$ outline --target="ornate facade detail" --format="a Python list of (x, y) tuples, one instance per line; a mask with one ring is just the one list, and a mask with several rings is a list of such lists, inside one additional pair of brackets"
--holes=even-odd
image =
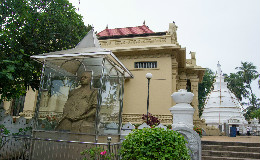
[(111, 41), (99, 41), (101, 45), (105, 47), (106, 46), (111, 46), (112, 45)]
[(191, 55), (191, 59), (187, 59), (186, 62), (187, 65), (192, 66), (196, 66), (196, 56), (195, 58), (196, 52), (190, 52), (189, 54)]
[(135, 59), (150, 58), (157, 58), (164, 57), (168, 57), (172, 56), (168, 53), (148, 53), (150, 54), (145, 54), (137, 55), (133, 54), (135, 55), (116, 55), (119, 60), (124, 60)]
[(174, 44), (174, 42), (177, 43), (177, 32), (176, 34), (177, 30), (178, 27), (174, 24), (176, 23), (170, 23), (169, 26), (168, 34), (171, 35), (171, 39)]
[[(122, 115), (123, 123), (131, 122), (129, 123), (136, 124), (140, 124), (144, 122), (144, 120), (142, 120), (142, 118), (143, 114), (124, 114)], [(152, 115), (158, 118), (162, 124), (172, 124), (172, 115)]]
[(55, 116), (57, 118), (61, 118), (63, 114), (63, 112), (58, 112), (44, 111), (40, 111), (39, 113), (39, 117), (42, 118), (49, 117), (47, 116), (51, 117)]
[(192, 106), (195, 108), (194, 119), (199, 119), (198, 103), (198, 87), (199, 79), (197, 78), (195, 79), (190, 79), (191, 85), (191, 91), (194, 95), (194, 98), (192, 102)]
[(187, 64), (191, 65), (192, 63), (191, 59), (187, 59), (186, 61), (186, 65)]
[(176, 91), (176, 84), (178, 84), (178, 63), (176, 59), (176, 54), (178, 53), (174, 52), (172, 55), (171, 60), (172, 58), (172, 86), (173, 84), (172, 92)]
[(19, 114), (19, 115), (24, 117), (26, 118), (29, 117), (27, 118), (32, 118), (34, 116), (35, 112), (31, 110), (26, 110), (20, 113)]
[(177, 86), (177, 90), (184, 89), (186, 89), (187, 83), (187, 77), (185, 72), (181, 72), (179, 75), (179, 82)]
[(165, 36), (154, 36), (144, 37), (126, 38), (117, 39), (101, 40), (99, 41), (101, 45), (101, 46), (105, 48), (116, 47), (121, 46), (119, 47), (126, 46), (139, 46), (144, 45), (159, 44), (163, 44), (171, 42), (171, 36), (167, 35), (163, 35)]

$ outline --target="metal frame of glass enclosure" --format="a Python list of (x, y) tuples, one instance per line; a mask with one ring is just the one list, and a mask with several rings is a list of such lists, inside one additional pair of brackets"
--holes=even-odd
[(59, 119), (62, 115), (62, 106), (64, 107), (69, 94), (72, 90), (79, 87), (79, 77), (83, 72), (92, 71), (91, 88), (98, 91), (95, 121), (95, 131), (87, 133), (96, 136), (96, 141), (99, 135), (119, 135), (122, 122), (123, 94), (124, 92), (124, 78), (133, 78), (133, 76), (129, 70), (120, 62), (112, 52), (103, 49), (91, 48), (75, 48), (73, 49), (46, 54), (32, 56), (30, 57), (44, 64), (43, 67), (39, 92), (35, 113), (35, 117), (37, 124), (35, 128), (39, 130), (55, 130), (55, 119)]

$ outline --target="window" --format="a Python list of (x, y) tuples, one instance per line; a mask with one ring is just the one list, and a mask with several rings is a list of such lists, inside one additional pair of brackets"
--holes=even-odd
[(137, 68), (157, 68), (157, 62), (135, 62), (134, 67)]

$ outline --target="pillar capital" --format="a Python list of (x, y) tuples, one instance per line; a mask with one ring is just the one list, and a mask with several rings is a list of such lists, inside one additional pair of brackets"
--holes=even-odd
[(190, 79), (190, 82), (193, 83), (198, 83), (199, 82), (199, 78), (193, 78), (195, 79)]

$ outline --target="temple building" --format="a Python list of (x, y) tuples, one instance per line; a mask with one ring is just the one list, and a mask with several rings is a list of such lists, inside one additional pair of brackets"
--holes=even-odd
[(195, 109), (194, 118), (195, 123), (200, 121), (198, 114), (198, 83), (202, 80), (204, 73), (204, 68), (197, 66), (196, 61), (195, 52), (190, 52), (191, 59), (186, 59), (186, 48), (181, 47), (177, 40), (177, 32), (176, 34), (177, 27), (174, 23), (170, 23), (168, 31), (162, 32), (153, 32), (145, 23), (141, 26), (123, 28), (109, 29), (107, 28), (97, 34), (102, 47), (112, 51), (117, 57), (129, 70), (133, 74), (134, 78), (125, 80), (124, 92), (123, 122), (140, 123), (142, 122), (142, 115), (146, 114), (147, 92), (148, 85), (146, 77), (145, 78), (146, 73), (152, 73), (152, 78), (150, 82), (150, 93), (149, 112), (158, 117), (163, 124), (172, 124), (172, 116), (168, 109), (175, 104), (169, 96), (174, 92), (178, 91), (180, 89), (186, 89), (194, 94), (192, 105)]
[(214, 88), (211, 92), (207, 97), (205, 104), (203, 113), (201, 117), (203, 119), (205, 119), (205, 123), (209, 126), (213, 126), (220, 129), (222, 132), (226, 132), (224, 131), (228, 126), (228, 129), (233, 126), (234, 127), (239, 127), (241, 133), (245, 133), (245, 125), (247, 125), (247, 122), (244, 117), (242, 113), (242, 106), (240, 102), (235, 96), (227, 87), (227, 82), (224, 82), (224, 77), (222, 73), (221, 66), (218, 62), (217, 67), (218, 69), (216, 73), (216, 76), (214, 84)]
[[(142, 26), (111, 29), (107, 28), (97, 34), (101, 47), (112, 52), (121, 63), (132, 73), (133, 77), (125, 78), (124, 83), (123, 114), (123, 122), (142, 123), (142, 115), (147, 113), (147, 109), (148, 81), (145, 76), (148, 73), (152, 73), (152, 77), (150, 81), (150, 85), (149, 112), (158, 117), (163, 124), (172, 124), (172, 115), (168, 109), (174, 105), (175, 105), (171, 98), (171, 94), (181, 89), (186, 89), (194, 94), (194, 98), (191, 105), (195, 108), (194, 119), (195, 125), (202, 123), (198, 115), (198, 83), (202, 81), (205, 69), (197, 65), (196, 62), (195, 52), (190, 52), (190, 58), (186, 58), (186, 48), (182, 47), (177, 40), (177, 27), (174, 23), (170, 23), (168, 31), (160, 32), (153, 32), (149, 27), (144, 24)], [(10, 102), (5, 102), (3, 106), (6, 112), (14, 116), (23, 116), (28, 119), (34, 115), (38, 93), (31, 90), (29, 90), (23, 100), (23, 104), (20, 105), (21, 109), (19, 113), (14, 113), (14, 104)], [(41, 106), (45, 106), (46, 110), (43, 109), (38, 112), (43, 117), (57, 115), (55, 112), (62, 112), (62, 110), (52, 109), (52, 112), (47, 110), (48, 106), (63, 106), (68, 97), (67, 96), (59, 97), (59, 101), (56, 101), (57, 97), (53, 96), (44, 102), (46, 102), (39, 105)], [(41, 98), (48, 98), (47, 93), (42, 93)], [(65, 87), (61, 90), (67, 93), (68, 88)]]

